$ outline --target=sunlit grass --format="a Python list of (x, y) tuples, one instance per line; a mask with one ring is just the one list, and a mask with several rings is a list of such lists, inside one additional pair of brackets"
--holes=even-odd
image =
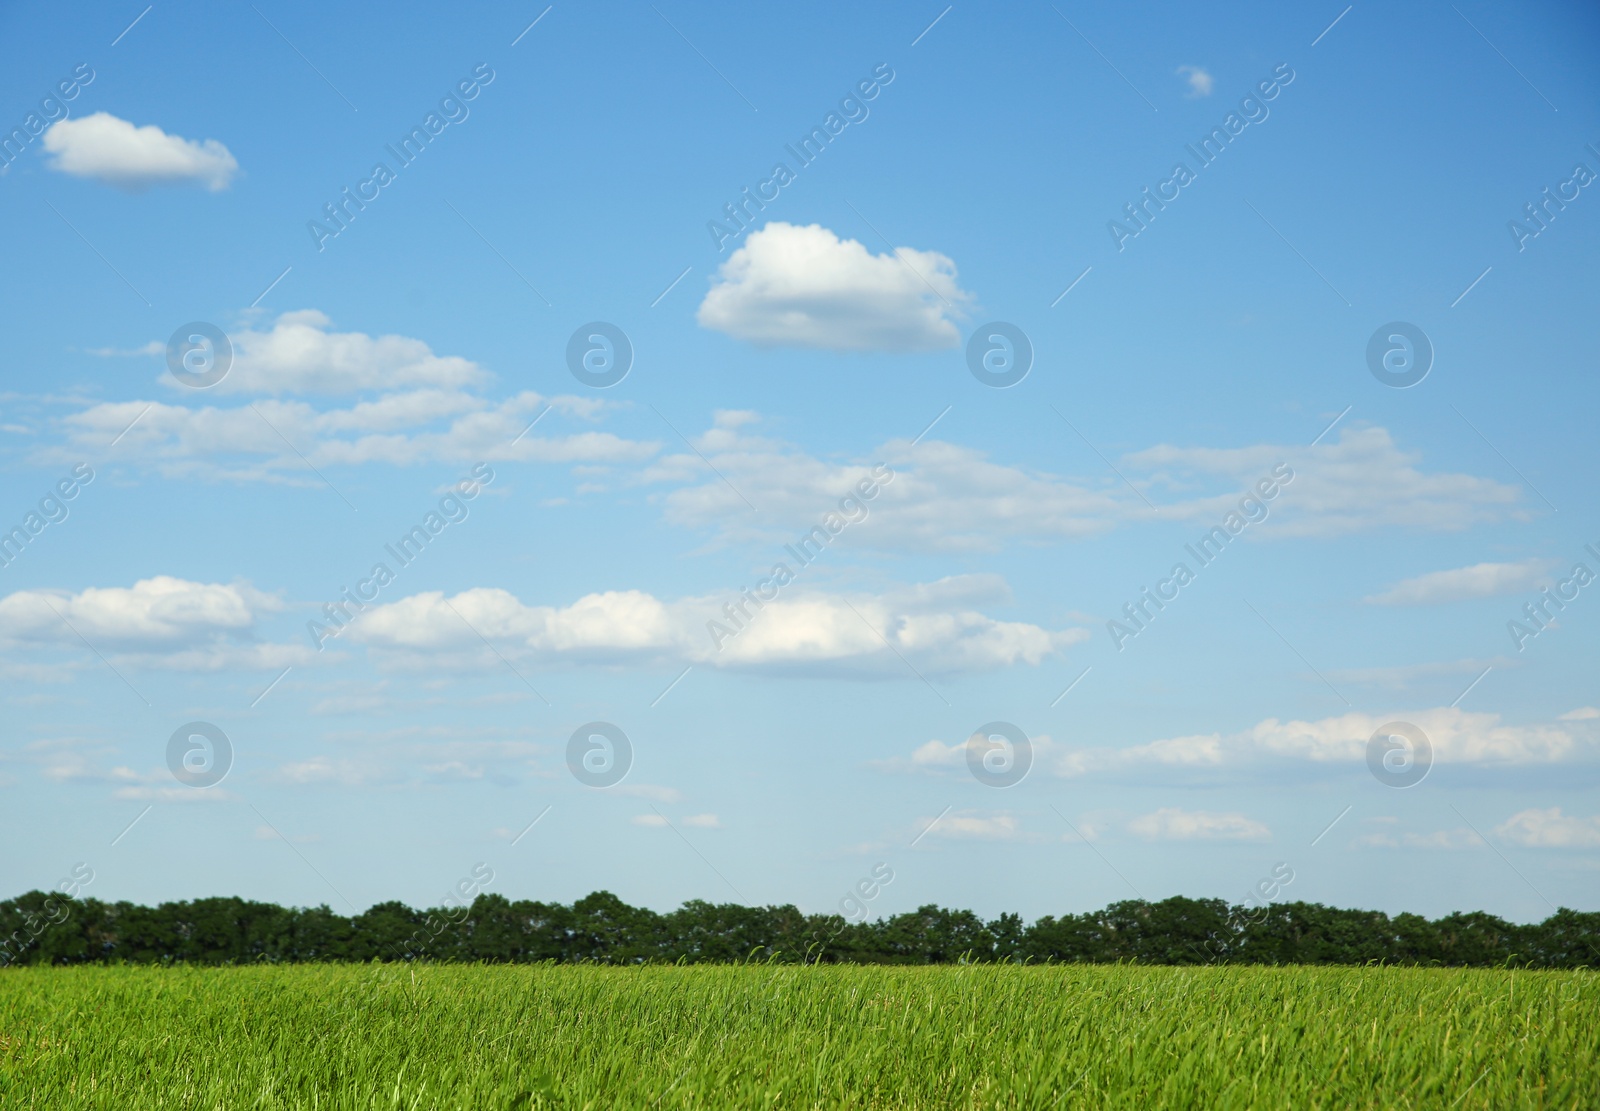
[(1289, 1107), (1600, 1108), (1600, 982), (1590, 973), (1350, 968), (1055, 966), (860, 967), (784, 965), (660, 967), (398, 965), (210, 968), (96, 967), (13, 969), (0, 974), (0, 1105), (43, 1108), (1006, 1107)]

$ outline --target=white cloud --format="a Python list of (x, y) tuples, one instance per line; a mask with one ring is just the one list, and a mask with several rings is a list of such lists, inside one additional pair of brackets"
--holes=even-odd
[(1266, 826), (1237, 812), (1220, 813), (1204, 811), (1186, 811), (1179, 808), (1161, 808), (1154, 812), (1134, 818), (1128, 824), (1128, 831), (1148, 841), (1227, 840), (1263, 841), (1270, 839), (1270, 832)]
[(914, 444), (906, 437), (888, 441), (857, 462), (826, 461), (754, 431), (751, 413), (718, 413), (711, 428), (693, 440), (697, 452), (662, 456), (643, 471), (644, 481), (675, 484), (664, 498), (666, 517), (672, 524), (716, 529), (721, 542), (793, 540), (828, 512), (881, 462), (893, 473), (842, 542), (892, 550), (998, 551), (1017, 539), (1056, 541), (1092, 537), (1135, 522), (1180, 521), (1202, 531), (1236, 512), (1243, 493), (1283, 462), (1295, 473), (1246, 537), (1325, 537), (1386, 528), (1446, 531), (1520, 515), (1517, 488), (1467, 475), (1423, 472), (1417, 454), (1400, 451), (1384, 428), (1345, 429), (1340, 438), (1314, 446), (1267, 444), (1235, 449), (1181, 448), (1163, 445), (1124, 456), (1120, 468), (1160, 514), (1108, 473), (1089, 478), (1051, 474), (994, 461), (985, 452), (933, 439)]
[[(704, 813), (683, 818), (680, 824), (686, 827), (713, 829), (723, 828), (716, 814)], [(653, 828), (668, 828), (672, 824), (669, 819), (657, 813), (635, 815), (631, 820), (633, 824)]]
[(238, 797), (221, 787), (198, 789), (183, 785), (172, 784), (165, 786), (133, 786), (117, 788), (111, 796), (120, 800), (167, 803), (217, 803), (238, 801)]
[(165, 354), (166, 346), (161, 341), (152, 340), (139, 347), (128, 349), (108, 347), (86, 349), (85, 353), (93, 356), (107, 358), (159, 356)]
[(452, 725), (410, 726), (387, 730), (360, 729), (325, 731), (320, 740), (337, 747), (334, 754), (320, 754), (281, 764), (265, 775), (264, 781), (275, 785), (362, 788), (466, 782), (490, 782), (507, 787), (521, 783), (548, 753), (546, 746), (504, 734), (493, 726), (474, 726), (458, 718)]
[(1229, 738), (1225, 747), (1319, 762), (1364, 761), (1367, 743), (1379, 726), (1398, 719), (1415, 725), (1429, 738), (1434, 763), (1502, 765), (1554, 764), (1595, 750), (1593, 739), (1580, 739), (1567, 730), (1549, 725), (1503, 725), (1498, 714), (1469, 712), (1450, 707), (1379, 715), (1354, 712), (1313, 722), (1266, 720), (1247, 733)]
[[(94, 403), (61, 419), (67, 442), (35, 450), (32, 461), (44, 466), (82, 459), (84, 453), (151, 467), (166, 477), (321, 485), (309, 468), (379, 462), (399, 466), (433, 462), (464, 464), (501, 461), (589, 464), (643, 463), (660, 451), (657, 442), (630, 442), (605, 431), (552, 432), (563, 419), (591, 420), (611, 407), (611, 403), (574, 395), (548, 397), (527, 390), (497, 401), (471, 392), (493, 380), (485, 369), (465, 357), (436, 354), (425, 341), (411, 337), (334, 331), (326, 314), (309, 309), (282, 314), (267, 328), (238, 327), (229, 335), (235, 358), (227, 374), (201, 397), (161, 375), (181, 402), (133, 400)], [(284, 394), (369, 395), (344, 407), (320, 408)], [(261, 394), (260, 400), (226, 409), (212, 399), (228, 394)]]
[[(1600, 739), (1592, 728), (1566, 728), (1552, 724), (1507, 725), (1494, 713), (1473, 713), (1451, 707), (1373, 715), (1355, 712), (1314, 721), (1267, 719), (1242, 732), (1181, 735), (1122, 747), (1065, 745), (1045, 733), (1030, 737), (1035, 771), (1070, 778), (1138, 775), (1143, 778), (1160, 769), (1190, 779), (1199, 772), (1243, 773), (1271, 761), (1358, 765), (1365, 761), (1368, 741), (1380, 726), (1399, 719), (1420, 727), (1431, 745), (1433, 763), (1498, 767), (1547, 765), (1600, 758)], [(872, 762), (886, 771), (965, 775), (965, 737), (950, 741), (932, 738), (906, 755)]]
[(119, 645), (166, 646), (212, 633), (236, 633), (249, 629), (258, 611), (281, 608), (276, 600), (247, 586), (197, 583), (165, 575), (137, 581), (131, 588), (88, 588), (73, 596), (41, 591), (20, 591), (0, 598), (0, 627), (8, 640), (76, 641), (73, 628), (91, 641)]
[[(1398, 719), (1414, 724), (1430, 739), (1433, 763), (1498, 767), (1557, 764), (1600, 756), (1600, 741), (1590, 729), (1571, 729), (1549, 724), (1505, 725), (1498, 715), (1444, 707), (1376, 715), (1354, 712), (1315, 721), (1267, 719), (1246, 731), (1176, 736), (1124, 747), (1063, 745), (1046, 734), (1030, 738), (1036, 770), (1068, 778), (1149, 773), (1159, 769), (1190, 775), (1201, 771), (1240, 772), (1275, 759), (1321, 764), (1360, 764), (1365, 760), (1368, 741), (1381, 725)], [(888, 770), (952, 771), (961, 769), (965, 760), (964, 739), (950, 742), (929, 739), (906, 756), (876, 763)]]
[(253, 835), (255, 840), (285, 840), (291, 842), (304, 844), (318, 842), (322, 840), (321, 836), (316, 834), (295, 836), (285, 836), (273, 827), (269, 825), (261, 825), (256, 827)]
[[(915, 749), (910, 758), (910, 765), (915, 768), (956, 768), (962, 766), (965, 760), (965, 742), (955, 742), (947, 744), (936, 739), (932, 739)], [(899, 766), (893, 761), (887, 761), (884, 766)]]
[[(962, 778), (967, 775), (967, 740), (963, 738), (952, 742), (930, 739), (915, 749), (908, 758), (899, 757), (870, 761), (872, 766), (888, 771), (899, 772), (909, 771), (939, 774), (952, 773)], [(1060, 759), (1061, 748), (1047, 733), (1028, 737), (1034, 766), (1043, 767), (1053, 766)]]
[(1600, 718), (1600, 708), (1586, 706), (1561, 714), (1558, 719), (1564, 721), (1585, 721)]
[(1464, 474), (1426, 473), (1418, 469), (1421, 453), (1400, 451), (1387, 429), (1369, 426), (1342, 429), (1338, 440), (1314, 445), (1262, 445), (1233, 449), (1189, 448), (1161, 445), (1123, 457), (1131, 468), (1148, 476), (1138, 483), (1149, 493), (1165, 487), (1188, 492), (1207, 479), (1225, 479), (1230, 492), (1209, 496), (1193, 496), (1174, 505), (1161, 505), (1161, 516), (1217, 523), (1236, 508), (1241, 492), (1281, 463), (1289, 464), (1295, 475), (1268, 506), (1270, 513), (1259, 534), (1283, 537), (1330, 537), (1380, 529), (1458, 531), (1474, 525), (1527, 516), (1515, 507), (1521, 495), (1517, 487)]
[(429, 389), (396, 394), (343, 409), (319, 411), (300, 401), (266, 400), (234, 408), (192, 407), (139, 400), (98, 404), (64, 418), (69, 444), (37, 453), (35, 462), (54, 464), (82, 458), (85, 452), (152, 467), (166, 477), (321, 485), (307, 468), (378, 463), (400, 466), (439, 461), (465, 466), (478, 462), (608, 463), (641, 462), (657, 452), (658, 443), (627, 441), (609, 433), (548, 434), (557, 417), (544, 417), (537, 432), (522, 433), (545, 408), (582, 414), (584, 398), (546, 398), (529, 390), (495, 404), (466, 393)]
[(1502, 657), (1487, 658), (1467, 658), (1449, 661), (1437, 661), (1388, 667), (1332, 669), (1325, 672), (1331, 682), (1371, 685), (1394, 689), (1408, 688), (1419, 681), (1452, 676), (1476, 676), (1482, 674), (1486, 668), (1515, 666), (1515, 662)]
[(215, 192), (227, 188), (239, 167), (234, 157), (221, 142), (211, 139), (196, 142), (168, 134), (154, 124), (140, 127), (103, 111), (77, 119), (61, 119), (46, 131), (41, 142), (53, 169), (76, 176), (91, 178), (130, 190), (139, 190), (153, 184), (198, 183)]
[(857, 240), (843, 240), (821, 225), (797, 226), (775, 221), (756, 231), (722, 265), (696, 316), (700, 325), (764, 347), (782, 346), (847, 351), (918, 351), (955, 347), (961, 338), (951, 316), (958, 316), (971, 297), (958, 286), (955, 262), (940, 253), (897, 247), (892, 254), (874, 255)]
[(487, 774), (484, 766), (460, 761), (446, 761), (441, 763), (427, 764), (422, 766), (421, 770), (427, 779), (434, 782), (473, 782), (483, 780)]
[(1438, 830), (1425, 833), (1403, 832), (1397, 835), (1383, 832), (1365, 835), (1356, 839), (1356, 844), (1368, 847), (1391, 848), (1412, 848), (1445, 850), (1484, 848), (1484, 841), (1468, 827), (1449, 830)]
[(136, 582), (132, 587), (88, 588), (76, 594), (44, 590), (17, 591), (0, 599), (0, 644), (49, 644), (79, 650), (85, 640), (99, 650), (144, 666), (178, 670), (271, 669), (309, 662), (313, 654), (309, 645), (264, 643), (256, 640), (255, 628), (261, 615), (282, 609), (278, 599), (244, 584), (197, 583), (169, 576), (157, 576)]
[[(996, 551), (1015, 537), (1078, 538), (1104, 533), (1125, 515), (1149, 515), (1143, 504), (1128, 506), (1104, 484), (1073, 481), (993, 463), (981, 451), (932, 440), (913, 445), (906, 438), (882, 445), (868, 461), (853, 464), (823, 461), (783, 443), (745, 429), (754, 415), (717, 413), (714, 426), (694, 441), (696, 452), (662, 456), (643, 472), (644, 481), (677, 485), (663, 498), (667, 520), (680, 526), (717, 528), (723, 541), (793, 542), (818, 522), (863, 480), (880, 487), (872, 499), (861, 500), (867, 518), (850, 526), (842, 543), (920, 550)], [(888, 480), (873, 480), (879, 462), (888, 467)], [(728, 482), (708, 472), (706, 459)], [(759, 508), (752, 515), (743, 498)]]
[(1462, 568), (1432, 572), (1402, 581), (1381, 594), (1365, 598), (1367, 603), (1394, 606), (1429, 605), (1515, 593), (1537, 586), (1554, 564), (1547, 559), (1534, 558), (1512, 563), (1485, 562)]
[(171, 650), (132, 652), (125, 655), (130, 662), (144, 667), (183, 671), (261, 671), (274, 672), (290, 666), (308, 664), (314, 661), (315, 653), (309, 646), (297, 643), (244, 643), (228, 644), (214, 638), (209, 642), (179, 651)]
[(758, 610), (746, 603), (751, 619), (731, 638), (707, 628), (713, 620), (729, 631), (736, 627), (724, 608), (740, 599), (736, 592), (664, 601), (637, 589), (589, 594), (564, 607), (526, 604), (503, 588), (475, 588), (446, 599), (441, 592), (426, 592), (367, 609), (343, 636), (374, 647), (401, 653), (480, 652), (480, 635), (512, 652), (552, 660), (605, 663), (667, 661), (730, 668), (803, 667), (861, 674), (906, 675), (905, 660), (935, 674), (982, 672), (1019, 663), (1036, 664), (1090, 635), (1082, 628), (1053, 631), (1031, 624), (996, 620), (963, 603), (973, 596), (973, 578), (987, 597), (996, 590), (991, 576), (965, 576), (890, 590), (880, 595), (843, 595), (792, 585)]
[(682, 796), (679, 790), (671, 787), (645, 784), (618, 784), (609, 789), (612, 794), (648, 799), (659, 802), (671, 804), (680, 801)]
[(321, 755), (281, 765), (267, 777), (269, 783), (304, 786), (323, 784), (353, 787), (392, 781), (397, 777), (392, 773), (385, 771), (376, 762), (343, 758), (337, 760)]
[(1565, 816), (1559, 806), (1545, 809), (1532, 808), (1519, 812), (1497, 827), (1495, 832), (1513, 843), (1528, 847), (1553, 848), (1600, 848), (1600, 815), (1587, 818)]
[[(168, 769), (160, 767), (141, 773), (123, 764), (105, 769), (91, 764), (83, 742), (72, 740), (52, 740), (28, 745), (28, 754), (40, 767), (40, 775), (50, 782), (77, 785), (115, 785), (110, 797), (123, 800), (161, 802), (211, 802), (232, 801), (236, 798), (221, 787), (199, 789), (177, 783)], [(105, 755), (109, 750), (105, 746), (95, 745), (96, 755)]]
[(1211, 74), (1201, 67), (1184, 65), (1179, 67), (1175, 72), (1180, 76), (1184, 76), (1191, 90), (1187, 95), (1191, 98), (1202, 98), (1210, 95), (1213, 89), (1214, 80)]
[(319, 310), (305, 309), (281, 314), (267, 331), (241, 327), (227, 333), (234, 352), (230, 370), (212, 389), (218, 393), (232, 392), (280, 395), (286, 393), (336, 395), (365, 391), (393, 391), (419, 387), (450, 391), (483, 385), (492, 377), (474, 362), (458, 356), (439, 356), (421, 339), (392, 334), (374, 337), (361, 332), (331, 332), (331, 319)]
[(105, 771), (93, 766), (85, 753), (70, 751), (46, 751), (44, 762), (40, 769), (41, 776), (51, 782), (75, 784), (94, 783), (111, 783), (136, 784), (148, 781), (150, 777), (140, 775), (127, 766), (117, 766)]
[(1018, 838), (1022, 831), (1016, 817), (1009, 813), (987, 813), (971, 810), (953, 811), (937, 821), (931, 817), (920, 819), (917, 824), (917, 829), (925, 831), (928, 836), (947, 839), (1007, 840)]

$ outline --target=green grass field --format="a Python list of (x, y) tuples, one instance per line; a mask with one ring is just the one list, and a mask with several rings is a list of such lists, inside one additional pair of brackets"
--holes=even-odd
[(1590, 973), (1344, 968), (698, 966), (694, 967), (303, 965), (212, 968), (97, 967), (18, 969), (0, 973), (0, 1107), (357, 1108), (1071, 1107), (1600, 1108), (1600, 980)]

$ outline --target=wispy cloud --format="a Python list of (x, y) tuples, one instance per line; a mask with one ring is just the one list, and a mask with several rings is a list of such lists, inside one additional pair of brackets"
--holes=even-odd
[(1250, 841), (1271, 840), (1270, 830), (1262, 823), (1237, 812), (1190, 811), (1168, 806), (1133, 819), (1127, 824), (1128, 831), (1147, 841), (1223, 840)]
[(1208, 97), (1213, 91), (1214, 80), (1211, 74), (1203, 68), (1195, 66), (1183, 65), (1175, 71), (1179, 76), (1184, 77), (1189, 87), (1187, 95), (1190, 99)]
[(1517, 562), (1486, 562), (1455, 569), (1431, 572), (1402, 581), (1382, 593), (1364, 599), (1370, 604), (1393, 606), (1434, 605), (1519, 592), (1535, 587), (1555, 565), (1555, 561), (1539, 558), (1531, 558)]

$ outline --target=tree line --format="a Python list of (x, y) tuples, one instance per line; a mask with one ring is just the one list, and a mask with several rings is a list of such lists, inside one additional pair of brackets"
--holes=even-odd
[(98, 963), (197, 964), (400, 961), (662, 963), (765, 961), (877, 964), (945, 964), (971, 961), (1194, 964), (1393, 964), (1555, 968), (1600, 967), (1600, 915), (1562, 908), (1541, 923), (1515, 924), (1484, 912), (1456, 913), (1437, 919), (1292, 901), (1249, 907), (1214, 899), (1130, 900), (1080, 915), (1046, 916), (1026, 925), (1016, 913), (986, 921), (972, 912), (931, 906), (875, 920), (851, 922), (839, 915), (804, 914), (792, 906), (751, 907), (694, 900), (667, 914), (630, 906), (609, 892), (596, 892), (565, 906), (480, 893), (468, 904), (422, 911), (389, 901), (347, 918), (322, 906), (296, 909), (226, 896), (148, 906), (33, 892), (0, 903), (0, 966)]

